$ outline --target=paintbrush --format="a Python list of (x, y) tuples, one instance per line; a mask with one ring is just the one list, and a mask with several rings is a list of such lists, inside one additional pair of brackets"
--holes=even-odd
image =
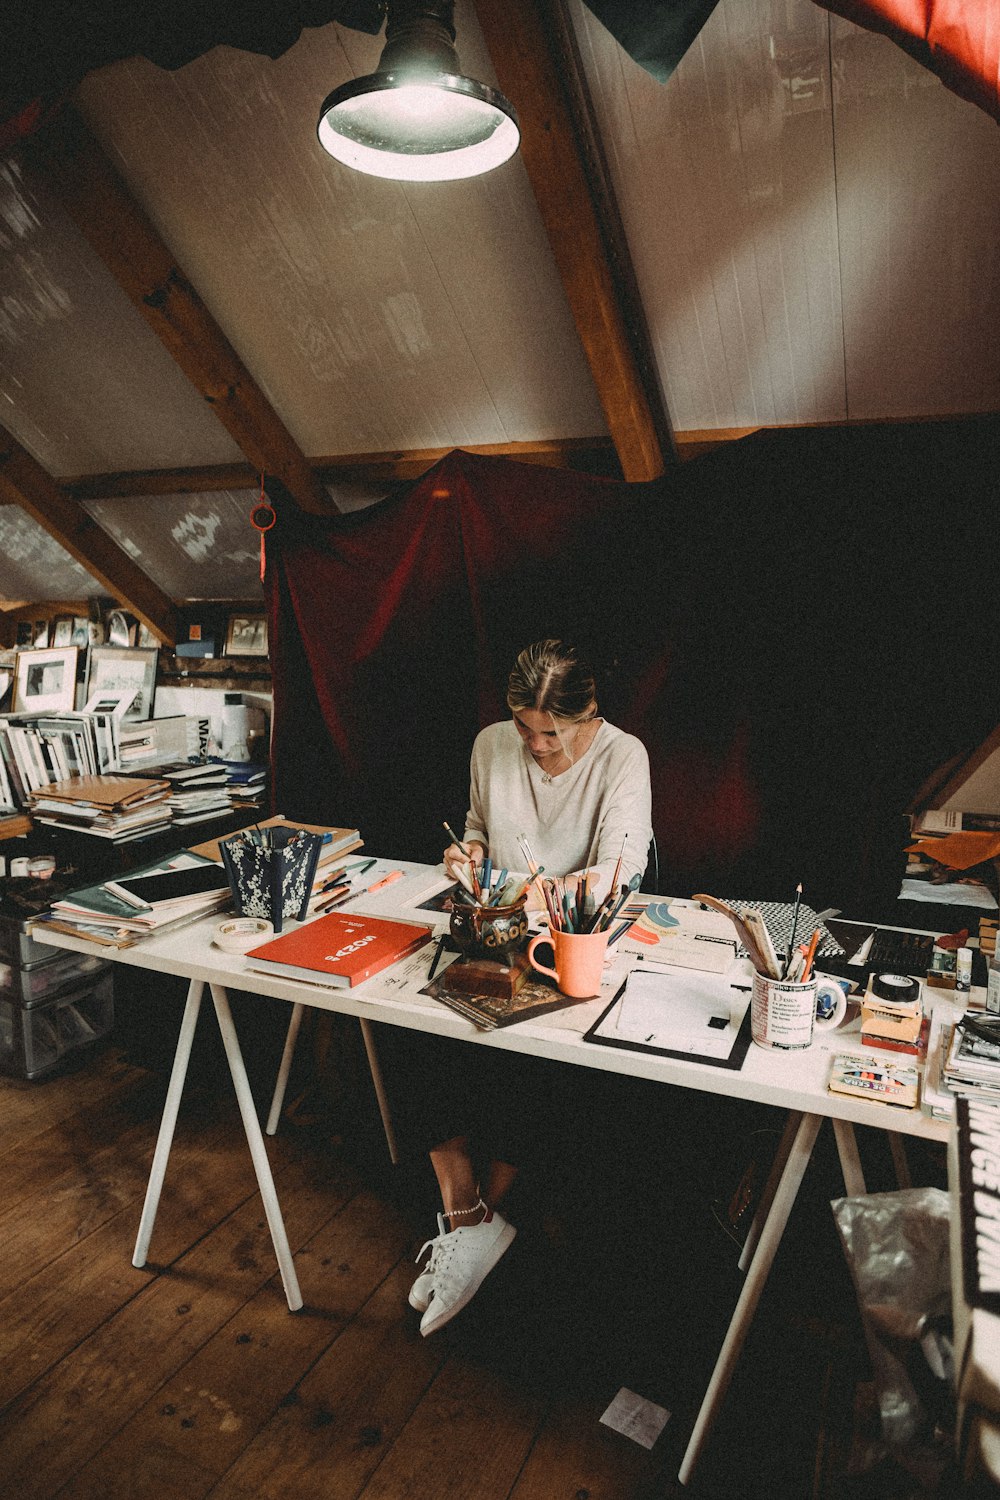
[(729, 918), (735, 927), (741, 944), (746, 950), (755, 969), (763, 975), (774, 978), (779, 977), (776, 964), (771, 968), (759, 946), (757, 937), (750, 929), (739, 912), (720, 899), (704, 894), (695, 894), (692, 899), (707, 906)]

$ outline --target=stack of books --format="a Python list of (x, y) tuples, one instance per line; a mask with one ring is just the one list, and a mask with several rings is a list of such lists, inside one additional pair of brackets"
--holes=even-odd
[(354, 914), (332, 913), (249, 951), (246, 957), (248, 966), (262, 972), (332, 987), (354, 987), (426, 944), (432, 936), (431, 928), (407, 922)]
[(35, 934), (44, 942), (45, 929), (73, 934), (109, 947), (128, 948), (153, 933), (168, 931), (230, 906), (231, 896), (224, 868), (187, 850), (110, 882), (68, 892), (53, 902), (48, 912), (33, 923)]
[[(363, 847), (363, 840), (358, 829), (307, 824), (291, 820), (279, 815), (253, 822), (249, 827), (259, 831), (274, 828), (281, 828), (292, 831), (300, 830), (322, 836), (322, 845), (316, 869), (316, 878), (335, 861)], [(194, 852), (218, 862), (222, 861), (219, 837), (193, 846)]]
[(224, 767), (215, 762), (195, 763), (178, 762), (159, 767), (157, 773), (170, 783), (169, 805), (175, 823), (183, 826), (222, 816), (230, 811), (232, 806)]
[(217, 760), (212, 763), (224, 771), (229, 796), (233, 807), (259, 805), (266, 789), (268, 770), (267, 766), (253, 762), (238, 762)]
[(953, 1029), (945, 1056), (942, 1072), (943, 1080), (956, 1097), (977, 1098), (1000, 1103), (1000, 1022), (994, 1017), (986, 1017), (982, 1012), (968, 1013)]
[(171, 811), (168, 800), (172, 784), (163, 778), (104, 775), (87, 775), (45, 786), (31, 795), (31, 808), (35, 821), (104, 838), (118, 843), (140, 837), (170, 826)]
[(179, 715), (144, 721), (125, 720), (121, 713), (96, 707), (77, 712), (64, 711), (57, 714), (0, 714), (0, 812), (28, 809), (34, 794), (53, 784), (80, 777), (155, 768), (162, 763), (186, 759), (203, 723), (193, 716)]

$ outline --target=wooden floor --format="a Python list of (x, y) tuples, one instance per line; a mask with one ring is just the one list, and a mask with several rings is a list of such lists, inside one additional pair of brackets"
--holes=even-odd
[[(715, 1178), (685, 1190), (661, 1175), (656, 1150), (640, 1162), (632, 1132), (657, 1126), (605, 1099), (622, 1132), (602, 1163), (591, 1139), (584, 1175), (550, 1174), (510, 1205), (521, 1226), (517, 1241), (470, 1307), (447, 1329), (425, 1341), (406, 1302), (416, 1249), (433, 1228), (433, 1196), (422, 1166), (388, 1169), (370, 1118), (352, 1135), (334, 1105), (314, 1123), (284, 1122), (269, 1149), (306, 1306), (295, 1316), (287, 1311), (230, 1086), (198, 1080), (185, 1096), (148, 1267), (134, 1270), (130, 1259), (165, 1086), (163, 1073), (134, 1066), (114, 1044), (65, 1077), (34, 1083), (0, 1079), (0, 1494), (22, 1500), (95, 1497), (160, 1500), (463, 1497), (473, 1500), (623, 1500), (678, 1495), (804, 1500), (910, 1491), (865, 1486), (869, 1377), (848, 1278), (838, 1262), (828, 1204), (840, 1189), (822, 1152), (810, 1173), (716, 1432), (693, 1485), (681, 1492), (673, 1476), (737, 1289), (736, 1246), (717, 1224), (718, 1200), (736, 1186), (734, 1138), (749, 1150), (754, 1137), (730, 1120)], [(651, 1451), (599, 1424), (600, 1415), (621, 1386), (671, 1410), (671, 1420)]]

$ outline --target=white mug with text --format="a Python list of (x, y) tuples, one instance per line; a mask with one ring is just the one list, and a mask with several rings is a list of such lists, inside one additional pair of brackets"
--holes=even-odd
[(762, 1047), (778, 1050), (798, 1050), (811, 1046), (815, 1029), (833, 1029), (843, 1020), (846, 1013), (846, 997), (843, 987), (834, 980), (822, 977), (811, 979), (803, 983), (776, 979), (754, 972), (751, 1005), (751, 1033), (753, 1042)]

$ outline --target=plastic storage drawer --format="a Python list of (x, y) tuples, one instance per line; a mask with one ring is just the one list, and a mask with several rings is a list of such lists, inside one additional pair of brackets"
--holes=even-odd
[(36, 1005), (52, 999), (64, 991), (93, 981), (109, 968), (108, 961), (95, 956), (52, 949), (53, 956), (45, 962), (24, 966), (0, 961), (0, 998), (13, 1000), (25, 1007)]
[(10, 1000), (0, 1000), (0, 1070), (28, 1079), (34, 1079), (52, 1070), (66, 1057), (107, 1035), (114, 1023), (113, 978), (110, 971), (97, 982), (66, 993), (48, 1002), (25, 1008)]
[(63, 954), (66, 950), (39, 941), (27, 930), (24, 923), (8, 918), (0, 918), (0, 961), (15, 967), (43, 963)]

